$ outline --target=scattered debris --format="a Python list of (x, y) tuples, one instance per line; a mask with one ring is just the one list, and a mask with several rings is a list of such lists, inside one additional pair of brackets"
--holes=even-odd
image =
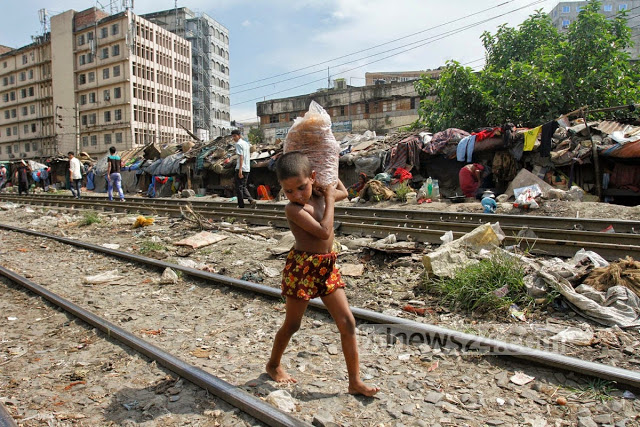
[(119, 274), (117, 270), (112, 270), (92, 276), (88, 276), (84, 278), (84, 283), (89, 284), (116, 284), (120, 282), (124, 277)]
[(193, 249), (197, 249), (206, 246), (225, 240), (227, 236), (220, 234), (215, 234), (205, 231), (203, 231), (192, 236), (181, 240), (175, 243), (175, 245), (182, 246), (189, 246)]

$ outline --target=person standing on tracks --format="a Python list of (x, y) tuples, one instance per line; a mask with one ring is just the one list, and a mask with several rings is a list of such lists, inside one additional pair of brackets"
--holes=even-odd
[[(73, 196), (78, 200), (81, 196), (81, 185), (82, 179), (81, 164), (78, 158), (74, 157), (74, 152), (70, 151), (68, 154), (69, 162), (70, 186), (71, 192)], [(75, 191), (73, 190), (75, 186)]]
[(231, 133), (233, 139), (235, 143), (235, 148), (238, 158), (235, 169), (235, 176), (234, 180), (236, 197), (237, 197), (238, 208), (244, 208), (244, 198), (248, 198), (250, 205), (255, 205), (256, 201), (252, 197), (248, 191), (247, 184), (250, 171), (250, 148), (249, 143), (242, 138), (239, 130), (235, 129)]
[(345, 285), (335, 264), (337, 254), (333, 251), (334, 235), (334, 202), (347, 198), (347, 191), (341, 181), (325, 187), (315, 185), (316, 172), (312, 170), (308, 158), (299, 152), (285, 153), (276, 164), (277, 177), (289, 202), (284, 208), (290, 228), (295, 238), (295, 245), (288, 254), (282, 277), (282, 295), (286, 297), (286, 313), (284, 323), (276, 334), (270, 358), (265, 369), (272, 379), (278, 382), (295, 383), (295, 379), (288, 374), (281, 365), (281, 358), (293, 334), (299, 329), (301, 321), (310, 299), (320, 297), (336, 323), (340, 333), (349, 379), (348, 393), (372, 396), (381, 389), (366, 384), (360, 379), (359, 359), (355, 328), (355, 320), (350, 310), (344, 289)]
[(7, 181), (7, 170), (4, 164), (0, 164), (0, 189), (1, 191)]
[(119, 195), (120, 201), (123, 202), (125, 201), (124, 194), (122, 189), (121, 180), (122, 182), (121, 173), (121, 164), (122, 162), (120, 156), (116, 155), (116, 149), (113, 145), (109, 150), (110, 154), (108, 157), (107, 168), (108, 192), (108, 197), (111, 202), (113, 199), (113, 189), (114, 183)]
[(22, 160), (17, 164), (16, 177), (18, 184), (19, 195), (22, 195), (23, 191), (28, 196), (28, 176), (31, 171), (31, 169), (25, 161)]

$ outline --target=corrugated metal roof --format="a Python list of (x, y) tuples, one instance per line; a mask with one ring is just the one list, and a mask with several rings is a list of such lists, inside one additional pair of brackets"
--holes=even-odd
[(604, 133), (610, 135), (617, 131), (621, 132), (625, 137), (629, 137), (635, 135), (640, 135), (640, 127), (630, 125), (621, 123), (614, 121), (601, 121), (595, 128)]

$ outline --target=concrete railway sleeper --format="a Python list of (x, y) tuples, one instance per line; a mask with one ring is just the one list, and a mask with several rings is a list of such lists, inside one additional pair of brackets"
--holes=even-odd
[[(532, 228), (521, 223), (537, 217), (524, 217), (501, 215), (457, 215), (461, 222), (439, 221), (416, 219), (419, 215), (413, 212), (409, 214), (399, 211), (352, 208), (341, 215), (336, 210), (336, 221), (341, 223), (341, 233), (382, 237), (394, 232), (400, 240), (409, 240), (433, 244), (441, 244), (440, 236), (451, 229), (454, 233), (454, 238), (460, 237), (478, 225), (476, 220), (499, 221), (506, 235), (505, 244), (511, 246), (518, 246), (521, 250), (540, 255), (571, 257), (582, 248), (595, 251), (607, 260), (617, 260), (622, 253), (640, 259), (640, 234), (628, 233), (605, 233), (572, 229), (567, 226), (555, 229), (547, 227)], [(180, 206), (190, 202), (147, 199), (129, 199), (137, 201), (122, 203), (105, 201), (104, 198), (94, 197), (89, 200), (77, 200), (70, 198), (36, 196), (32, 198), (12, 199), (40, 204), (72, 207), (101, 208), (107, 210), (176, 216), (181, 215)], [(204, 202), (193, 204), (194, 210), (203, 216), (216, 219), (224, 219), (232, 217), (253, 225), (266, 225), (286, 227), (287, 223), (282, 209), (276, 208), (243, 210), (223, 205), (211, 207), (211, 203)], [(593, 229), (596, 222), (601, 225), (614, 222), (622, 228), (635, 230), (630, 221), (582, 220), (580, 228)], [(533, 232), (536, 237), (521, 237), (517, 235), (522, 231)], [(545, 217), (551, 224), (561, 224), (558, 219)], [(563, 219), (567, 225), (573, 219)], [(359, 215), (367, 211), (371, 216)], [(519, 221), (521, 225), (507, 225)], [(536, 221), (538, 226), (543, 222)], [(440, 215), (452, 215), (446, 213)]]
[[(587, 361), (559, 354), (456, 331), (428, 324), (388, 315), (365, 309), (352, 307), (352, 311), (356, 319), (376, 325), (392, 325), (399, 332), (405, 334), (415, 333), (423, 336), (443, 338), (459, 343), (464, 343), (467, 350), (489, 351), (496, 355), (504, 355), (538, 364), (624, 384), (640, 390), (640, 372), (615, 367)], [(67, 238), (1, 224), (0, 228), (53, 240), (92, 251), (106, 254), (137, 263), (160, 268), (171, 268), (191, 276), (252, 293), (277, 299), (281, 298), (279, 289), (274, 288), (247, 281), (186, 267), (163, 261)], [(326, 309), (320, 300), (312, 300), (309, 306), (319, 309)], [(1, 272), (6, 275), (4, 268)]]

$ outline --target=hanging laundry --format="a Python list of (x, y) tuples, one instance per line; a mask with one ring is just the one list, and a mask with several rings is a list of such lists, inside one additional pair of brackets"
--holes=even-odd
[(536, 140), (541, 131), (542, 127), (543, 126), (538, 126), (538, 127), (531, 129), (530, 129), (524, 133), (524, 146), (523, 151), (532, 151), (534, 147), (535, 143)]
[(550, 156), (552, 141), (552, 137), (554, 133), (559, 126), (558, 122), (554, 120), (543, 125), (541, 130), (541, 134), (540, 157), (548, 157)]
[(476, 139), (476, 135), (471, 135), (464, 138), (458, 143), (456, 152), (457, 156), (457, 160), (463, 162), (471, 163)]

